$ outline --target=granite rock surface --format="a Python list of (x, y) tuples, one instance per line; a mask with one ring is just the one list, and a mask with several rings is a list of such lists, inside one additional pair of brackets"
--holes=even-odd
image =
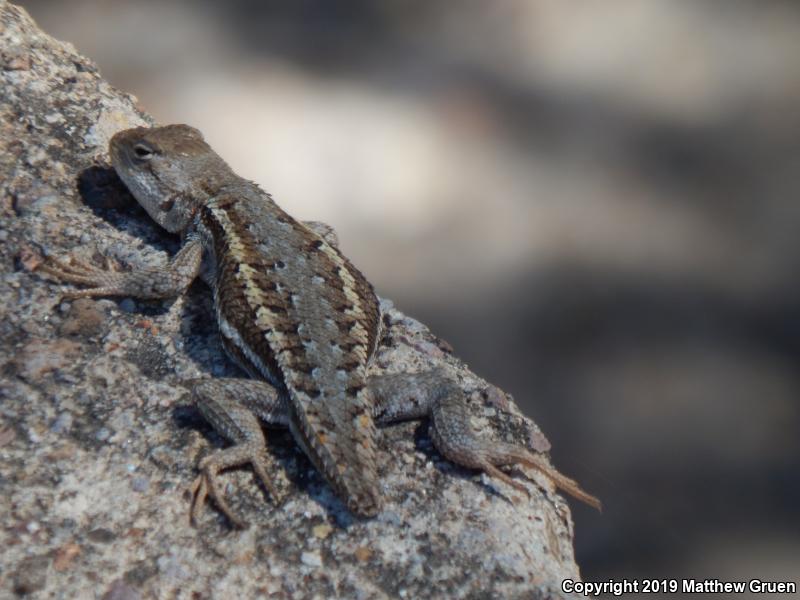
[[(251, 521), (248, 530), (235, 532), (211, 506), (198, 527), (190, 527), (188, 489), (199, 458), (225, 444), (192, 408), (184, 382), (197, 377), (241, 375), (225, 357), (218, 339), (207, 288), (197, 281), (182, 300), (146, 303), (133, 298), (63, 301), (60, 285), (34, 273), (39, 254), (75, 255), (97, 263), (105, 257), (127, 269), (163, 263), (179, 244), (149, 220), (107, 165), (107, 142), (117, 130), (154, 123), (131, 96), (109, 86), (86, 57), (42, 32), (20, 7), (0, 1), (0, 397), (0, 596), (44, 598), (206, 598), (561, 597), (560, 580), (580, 578), (573, 552), (571, 516), (565, 500), (534, 474), (513, 473), (530, 489), (530, 496), (446, 461), (433, 449), (425, 423), (411, 422), (381, 429), (378, 455), (386, 505), (380, 516), (370, 520), (354, 520), (285, 431), (269, 431), (270, 446), (287, 472), (289, 501), (275, 507), (247, 468), (228, 472), (226, 493), (234, 510)], [(375, 361), (386, 372), (423, 370), (442, 365), (457, 377), (468, 396), (476, 427), (488, 436), (524, 444), (545, 453), (550, 447), (540, 429), (521, 414), (510, 396), (470, 372), (442, 339), (383, 299), (388, 330)]]

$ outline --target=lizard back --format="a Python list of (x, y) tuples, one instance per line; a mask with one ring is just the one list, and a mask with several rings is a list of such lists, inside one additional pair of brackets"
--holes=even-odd
[(274, 201), (254, 184), (242, 179), (217, 190), (198, 211), (198, 227), (214, 262), (214, 298), (224, 346), (233, 359), (252, 375), (263, 377), (286, 392), (291, 407), (290, 426), (295, 437), (315, 465), (354, 511), (365, 516), (377, 513), (380, 502), (374, 452), (375, 430), (371, 414), (372, 403), (366, 385), (366, 370), (379, 338), (380, 320), (378, 301), (370, 283), (336, 248), (283, 211)]

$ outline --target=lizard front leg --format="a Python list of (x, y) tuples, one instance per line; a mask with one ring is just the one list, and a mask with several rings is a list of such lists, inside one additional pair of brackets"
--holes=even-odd
[(601, 505), (598, 499), (582, 490), (578, 484), (550, 466), (543, 457), (534, 454), (521, 446), (500, 442), (488, 442), (480, 438), (471, 426), (462, 390), (439, 369), (412, 375), (406, 374), (371, 376), (368, 381), (375, 403), (374, 416), (377, 424), (386, 424), (394, 421), (419, 418), (426, 416), (430, 418), (429, 430), (433, 443), (442, 455), (456, 464), (481, 470), (521, 491), (528, 492), (526, 488), (497, 467), (506, 465), (519, 464), (539, 470), (559, 488), (576, 498), (598, 509)]
[(274, 500), (278, 503), (283, 499), (268, 472), (276, 472), (276, 466), (267, 451), (265, 437), (259, 418), (272, 425), (289, 426), (289, 410), (285, 400), (274, 387), (263, 381), (227, 378), (219, 379), (204, 379), (195, 383), (192, 391), (194, 400), (200, 412), (215, 430), (235, 445), (202, 458), (198, 466), (201, 472), (192, 485), (191, 521), (196, 524), (207, 497), (211, 498), (222, 512), (236, 528), (244, 528), (247, 524), (235, 515), (220, 492), (217, 480), (219, 471), (249, 463)]
[(176, 297), (182, 294), (198, 274), (201, 264), (203, 252), (201, 241), (195, 236), (189, 236), (181, 249), (165, 267), (141, 269), (129, 272), (119, 272), (108, 269), (103, 269), (73, 258), (68, 262), (50, 257), (36, 269), (64, 282), (93, 286), (88, 289), (69, 291), (63, 295), (68, 298), (107, 296), (130, 296), (145, 299), (156, 299)]

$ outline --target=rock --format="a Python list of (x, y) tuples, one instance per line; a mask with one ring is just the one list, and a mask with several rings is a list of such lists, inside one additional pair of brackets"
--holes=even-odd
[(65, 367), (71, 364), (76, 357), (80, 349), (80, 345), (69, 340), (63, 339), (46, 340), (42, 339), (33, 339), (24, 346), (18, 356), (14, 359), (19, 376), (30, 381), (36, 381), (42, 378), (45, 374)]
[(119, 308), (123, 311), (129, 313), (135, 313), (137, 309), (135, 301), (131, 298), (124, 298), (119, 304)]
[(88, 298), (79, 298), (72, 303), (67, 316), (61, 325), (60, 329), (60, 333), (65, 336), (75, 335), (82, 337), (92, 337), (101, 333), (105, 327), (106, 319), (95, 301)]
[(81, 553), (81, 548), (76, 544), (72, 543), (68, 543), (56, 550), (53, 563), (53, 568), (57, 571), (67, 571), (73, 562)]
[(127, 584), (122, 580), (116, 580), (111, 585), (107, 592), (103, 596), (103, 600), (140, 600), (142, 596), (140, 592)]
[[(220, 442), (190, 405), (184, 381), (207, 375), (241, 376), (221, 352), (206, 290), (198, 283), (185, 298), (172, 302), (60, 301), (61, 285), (29, 271), (37, 266), (24, 243), (61, 257), (79, 249), (85, 257), (135, 250), (140, 264), (158, 264), (177, 244), (140, 212), (118, 209), (131, 203), (107, 162), (107, 141), (118, 130), (154, 122), (136, 108), (133, 97), (111, 88), (88, 59), (39, 30), (23, 9), (0, 0), (0, 225), (5, 241), (0, 247), (0, 323), (0, 408), (3, 417), (0, 511), (4, 519), (2, 596), (41, 591), (42, 597), (255, 597), (269, 594), (278, 597), (561, 597), (560, 580), (580, 577), (574, 560), (570, 511), (562, 497), (519, 476), (531, 496), (447, 462), (435, 452), (425, 429), (412, 422), (380, 430), (378, 453), (386, 510), (375, 519), (354, 519), (284, 431), (270, 430), (270, 448), (287, 474), (287, 503), (276, 507), (245, 468), (225, 473), (226, 494), (234, 510), (251, 522), (248, 530), (234, 532), (211, 505), (196, 528), (189, 526), (187, 488), (194, 479), (198, 460)], [(392, 370), (424, 370), (438, 364), (455, 376), (466, 392), (474, 421), (487, 436), (542, 447), (546, 439), (506, 395), (469, 371), (426, 327), (384, 302), (389, 330), (376, 364)]]
[(47, 582), (47, 571), (50, 560), (45, 556), (26, 557), (20, 561), (13, 576), (13, 592), (20, 595), (27, 595), (44, 589)]
[(317, 568), (323, 565), (322, 559), (319, 552), (303, 552), (301, 555), (301, 561), (304, 565)]

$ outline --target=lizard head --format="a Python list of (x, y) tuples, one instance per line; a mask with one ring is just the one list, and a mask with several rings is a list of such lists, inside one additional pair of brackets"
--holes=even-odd
[(154, 220), (171, 232), (180, 232), (189, 224), (196, 207), (208, 194), (205, 190), (213, 188), (211, 183), (221, 175), (230, 171), (228, 165), (210, 148), (199, 131), (187, 125), (178, 124), (152, 128), (133, 128), (119, 132), (113, 136), (109, 144), (109, 151), (113, 168), (137, 200)]

